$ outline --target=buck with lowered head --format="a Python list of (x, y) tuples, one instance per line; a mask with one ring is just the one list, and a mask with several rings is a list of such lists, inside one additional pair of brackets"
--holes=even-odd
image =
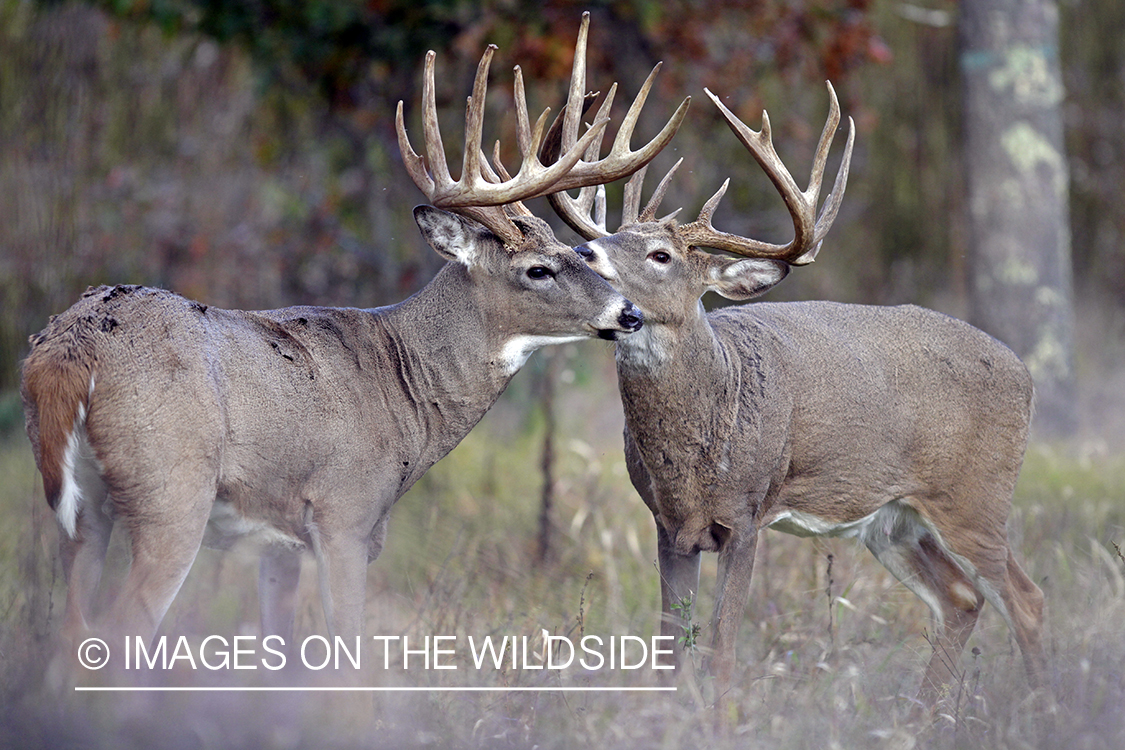
[[(1025, 365), (1004, 345), (967, 324), (919, 307), (877, 307), (821, 302), (765, 303), (705, 312), (699, 297), (709, 289), (735, 301), (755, 298), (782, 280), (792, 266), (811, 263), (834, 219), (845, 188), (854, 135), (852, 127), (836, 183), (818, 219), (816, 209), (828, 152), (839, 121), (839, 106), (830, 84), (831, 112), (817, 148), (810, 185), (802, 192), (775, 152), (766, 115), (760, 132), (752, 131), (708, 91), (729, 125), (778, 188), (794, 221), (795, 239), (783, 247), (718, 231), (710, 221), (727, 183), (706, 203), (697, 220), (684, 224), (654, 215), (677, 164), (662, 181), (644, 210), (639, 212), (641, 171), (627, 185), (622, 228), (611, 237), (605, 226), (604, 192), (589, 187), (575, 198), (562, 193), (551, 198), (556, 208), (588, 242), (576, 251), (645, 313), (645, 329), (615, 346), (626, 423), (625, 446), (631, 480), (656, 519), (664, 635), (682, 633), (674, 606), (697, 591), (701, 550), (719, 553), (717, 590), (711, 627), (716, 694), (721, 698), (731, 683), (736, 636), (747, 601), (758, 532), (770, 527), (802, 536), (838, 536), (859, 538), (888, 569), (930, 607), (940, 627), (935, 650), (922, 681), (921, 699), (933, 706), (986, 601), (999, 610), (1020, 646), (1032, 686), (1043, 685), (1045, 662), (1041, 641), (1043, 594), (1018, 565), (1007, 541), (1006, 523), (1027, 440), (1033, 387)], [(704, 246), (734, 253), (736, 257), (705, 252)], [(576, 143), (571, 132), (561, 145)]]
[[(479, 156), (488, 67), (495, 48), (489, 46), (479, 66), (467, 114), (464, 166), (459, 182), (450, 179), (436, 120), (433, 52), (426, 57), (422, 113), (427, 157), (416, 155), (406, 137), (401, 101), (396, 123), (407, 170), (434, 206), (418, 206), (414, 217), (430, 246), (449, 261), (423, 290), (397, 305), (372, 310), (302, 307), (256, 312), (215, 309), (161, 290), (128, 286), (93, 288), (33, 339), (21, 378), (27, 425), (48, 500), (57, 517), (68, 591), (63, 634), (70, 641), (88, 630), (112, 525), (118, 521), (129, 531), (132, 560), (125, 582), (97, 629), (108, 634), (152, 637), (204, 543), (222, 548), (242, 536), (256, 537), (263, 545), (259, 589), (263, 632), (290, 637), (302, 551), (311, 550), (317, 561), (321, 596), (329, 633), (351, 637), (363, 633), (366, 567), (383, 546), (390, 509), (397, 499), (479, 422), (535, 347), (594, 336), (611, 340), (641, 328), (642, 316), (522, 206), (521, 201), (560, 188), (616, 179), (641, 167), (667, 143), (684, 116), (686, 101), (654, 140), (638, 151), (628, 149), (629, 136), (652, 80), (642, 89), (616, 139), (622, 146), (602, 162), (577, 164), (582, 152), (607, 126), (605, 117), (557, 163), (546, 167), (537, 158), (547, 112), (530, 129), (519, 67), (515, 77), (518, 139), (524, 162), (515, 178), (502, 179)], [(583, 52), (588, 20), (583, 18), (577, 55)]]

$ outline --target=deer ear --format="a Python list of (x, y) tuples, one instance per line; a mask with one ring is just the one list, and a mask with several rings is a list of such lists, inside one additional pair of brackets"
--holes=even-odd
[(482, 243), (493, 235), (485, 228), (473, 221), (428, 205), (419, 205), (414, 208), (414, 217), (423, 236), (427, 242), (435, 251), (448, 260), (458, 262), (468, 267), (473, 266), (479, 258)]
[(714, 255), (715, 261), (710, 265), (707, 282), (707, 289), (715, 291), (727, 298), (738, 301), (751, 299), (764, 293), (785, 278), (789, 270), (789, 264), (779, 261), (760, 259), (733, 259)]

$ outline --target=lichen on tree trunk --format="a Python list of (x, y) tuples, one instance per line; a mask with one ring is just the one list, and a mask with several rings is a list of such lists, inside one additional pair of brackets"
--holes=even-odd
[(1060, 108), (1063, 92), (1058, 55), (1058, 10), (1054, 0), (979, 0), (961, 4), (960, 34), (970, 241), (972, 250), (970, 283), (973, 323), (1007, 343), (1029, 366), (1037, 391), (1036, 433), (1042, 437), (1062, 437), (1075, 432), (1073, 347), (1074, 323), (1068, 203), (1068, 176)]

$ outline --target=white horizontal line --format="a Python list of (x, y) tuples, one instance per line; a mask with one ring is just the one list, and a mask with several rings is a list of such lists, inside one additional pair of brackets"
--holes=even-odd
[(75, 692), (677, 692), (677, 687), (582, 687), (578, 686), (562, 687), (385, 687), (284, 686), (261, 686), (239, 687), (224, 686), (212, 687), (167, 686), (145, 687), (122, 687), (118, 686), (96, 687), (75, 686)]

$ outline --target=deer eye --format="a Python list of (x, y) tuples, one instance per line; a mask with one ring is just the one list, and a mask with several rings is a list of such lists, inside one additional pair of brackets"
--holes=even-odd
[(534, 279), (543, 279), (554, 275), (552, 273), (546, 266), (532, 266), (526, 271), (527, 277)]
[(649, 258), (658, 263), (662, 264), (666, 264), (671, 261), (671, 257), (669, 253), (662, 251), (656, 251), (648, 255)]

